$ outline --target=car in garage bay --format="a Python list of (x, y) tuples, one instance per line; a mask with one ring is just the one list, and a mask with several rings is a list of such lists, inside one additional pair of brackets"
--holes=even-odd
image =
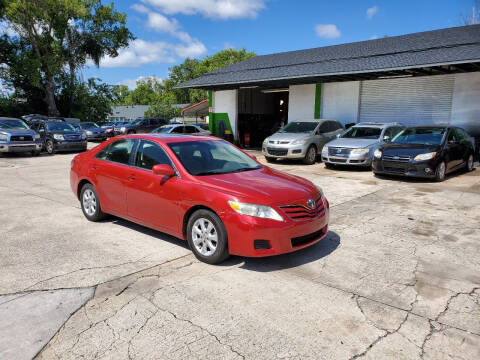
[(381, 147), (375, 151), (372, 167), (374, 173), (415, 177), (430, 178), (442, 182), (445, 178), (446, 174), (462, 168), (471, 172), (474, 168), (474, 158), (475, 150), (473, 138), (462, 128), (447, 126), (430, 126), (428, 127), (413, 127), (405, 129), (393, 138), (392, 142)]
[(355, 125), (349, 128), (334, 140), (326, 144), (322, 150), (322, 159), (326, 167), (332, 167), (336, 165), (351, 165), (365, 167), (370, 167), (372, 162), (374, 151), (384, 144), (388, 142), (405, 127), (401, 124), (397, 123), (384, 123), (364, 122)]
[(343, 132), (343, 127), (338, 121), (332, 120), (322, 119), (313, 121), (298, 121), (290, 122), (278, 131), (263, 141), (262, 150), (266, 160), (270, 162), (280, 159), (302, 159), (305, 164), (314, 164), (324, 145)]
[(97, 221), (111, 214), (172, 235), (186, 240), (196, 257), (202, 261), (213, 264), (221, 262), (231, 254), (255, 257), (268, 256), (292, 252), (315, 244), (327, 235), (329, 220), (329, 204), (321, 189), (308, 180), (264, 166), (251, 156), (224, 140), (207, 136), (167, 135), (142, 134), (115, 137), (74, 158), (71, 165), (70, 180), (72, 190), (79, 199), (83, 213), (88, 220)]

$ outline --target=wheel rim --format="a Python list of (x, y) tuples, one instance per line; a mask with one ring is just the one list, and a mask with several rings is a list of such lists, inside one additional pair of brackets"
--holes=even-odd
[(96, 197), (94, 193), (91, 189), (84, 190), (82, 202), (83, 203), (83, 207), (88, 216), (93, 216), (95, 213), (97, 208), (97, 204)]
[(47, 152), (51, 153), (53, 150), (53, 144), (50, 140), (49, 143), (48, 141), (46, 145), (47, 149)]
[(192, 229), (192, 236), (193, 244), (199, 253), (204, 256), (211, 256), (215, 252), (218, 245), (218, 234), (216, 229), (214, 225), (210, 220), (203, 218), (199, 218), (194, 222)]
[(443, 179), (445, 176), (445, 164), (443, 161), (439, 166), (438, 175), (440, 179)]
[(315, 160), (315, 150), (314, 148), (310, 148), (309, 152), (308, 153), (308, 160), (311, 162)]
[(473, 168), (473, 155), (470, 155), (468, 159), (468, 170), (472, 170)]

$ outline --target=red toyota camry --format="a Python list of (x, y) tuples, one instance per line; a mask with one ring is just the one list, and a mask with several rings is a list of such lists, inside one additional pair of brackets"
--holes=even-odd
[(276, 255), (291, 252), (311, 245), (319, 241), (327, 234), (329, 214), (329, 204), (321, 189), (305, 179), (278, 171), (264, 166), (238, 148), (223, 140), (211, 137), (176, 135), (128, 135), (111, 139), (89, 151), (76, 156), (72, 161), (70, 178), (72, 190), (80, 201), (83, 212), (88, 220), (97, 221), (109, 214), (115, 215), (188, 241), (190, 247), (199, 260), (212, 264), (221, 262), (231, 254), (253, 257)]

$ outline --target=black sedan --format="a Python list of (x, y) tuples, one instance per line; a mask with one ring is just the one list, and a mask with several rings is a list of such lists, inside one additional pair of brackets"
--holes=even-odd
[(413, 127), (405, 129), (395, 136), (391, 142), (383, 146), (374, 152), (372, 167), (374, 174), (385, 174), (429, 178), (439, 181), (443, 181), (446, 174), (462, 168), (468, 171), (472, 171), (474, 167), (474, 140), (462, 129), (457, 127), (443, 126), (432, 126), (428, 127)]

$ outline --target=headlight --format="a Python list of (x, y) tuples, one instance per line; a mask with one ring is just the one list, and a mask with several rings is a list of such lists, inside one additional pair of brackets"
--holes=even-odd
[(265, 138), (263, 142), (263, 144), (269, 143), (268, 142), (268, 138)]
[(324, 146), (322, 150), (322, 154), (323, 156), (327, 156), (328, 154), (328, 147), (326, 146)]
[(126, 131), (126, 127), (121, 127), (120, 130), (121, 132), (125, 132)]
[(5, 141), (7, 140), (7, 134), (0, 134), (0, 140)]
[(85, 133), (82, 133), (81, 138), (83, 140), (85, 140), (87, 137)]
[(293, 141), (292, 144), (293, 145), (295, 145), (306, 144), (309, 140), (307, 137), (306, 139), (302, 139)]
[(34, 137), (36, 139), (40, 139), (40, 134), (35, 134)]
[(92, 131), (86, 131), (87, 136), (88, 135), (92, 135), (93, 134)]
[(436, 152), (429, 152), (431, 153), (426, 153), (417, 155), (414, 159), (414, 161), (424, 161), (429, 160), (434, 158), (436, 154)]
[(237, 201), (228, 201), (228, 203), (232, 209), (236, 212), (240, 214), (254, 217), (265, 218), (279, 221), (283, 221), (283, 219), (274, 209), (269, 206), (253, 204), (239, 202)]
[(380, 159), (382, 156), (382, 151), (378, 149), (377, 148), (374, 152), (374, 154), (373, 154), (375, 158)]
[(64, 136), (60, 134), (54, 134), (53, 136), (55, 140), (64, 140)]
[(367, 148), (359, 148), (355, 149), (352, 149), (351, 154), (352, 155), (363, 155), (368, 154), (370, 150)]

